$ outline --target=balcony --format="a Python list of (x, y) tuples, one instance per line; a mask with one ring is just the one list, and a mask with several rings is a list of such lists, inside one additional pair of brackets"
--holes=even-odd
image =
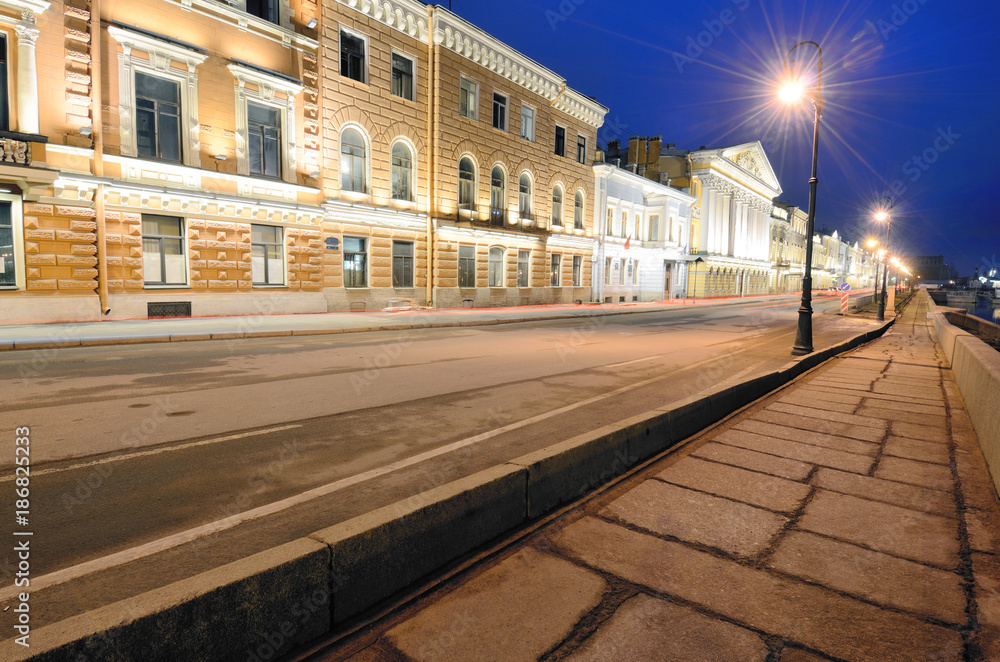
[(473, 226), (495, 228), (493, 229), (544, 235), (548, 235), (552, 232), (531, 213), (523, 213), (517, 216), (511, 215), (504, 209), (491, 208), (485, 219), (474, 213), (460, 212), (459, 221), (468, 221)]
[(45, 158), (45, 144), (48, 140), (46, 136), (8, 131), (0, 131), (0, 165), (31, 166), (33, 162), (33, 150), (36, 157), (41, 156), (38, 160), (44, 162)]

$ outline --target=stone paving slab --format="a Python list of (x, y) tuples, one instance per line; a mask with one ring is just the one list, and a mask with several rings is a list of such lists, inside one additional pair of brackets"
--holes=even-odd
[(828, 658), (822, 657), (800, 649), (786, 647), (783, 651), (780, 658), (780, 662), (829, 662)]
[(916, 440), (903, 437), (890, 436), (887, 440), (883, 450), (885, 454), (908, 459), (947, 465), (950, 461), (950, 456), (948, 446), (938, 443)]
[[(793, 392), (804, 394), (823, 396), (837, 396), (842, 395), (853, 396), (875, 400), (887, 400), (894, 401), (898, 400), (901, 396), (854, 389), (843, 389), (834, 387), (822, 388), (808, 384), (807, 383)], [(907, 399), (917, 404), (940, 404), (941, 398), (921, 398), (910, 395)]]
[(875, 473), (875, 477), (946, 491), (952, 489), (954, 485), (950, 467), (891, 456), (883, 456)]
[(982, 629), (977, 637), (983, 654), (983, 659), (989, 662), (1000, 660), (1000, 558), (993, 554), (973, 553), (972, 558), (972, 566), (974, 578), (974, 591), (978, 609), (978, 622)]
[(798, 523), (799, 528), (853, 543), (900, 557), (937, 566), (946, 569), (955, 569), (959, 562), (958, 524), (956, 520), (911, 510), (888, 504), (822, 490), (809, 503)]
[(845, 393), (828, 391), (824, 389), (809, 390), (801, 389), (797, 389), (778, 399), (781, 402), (787, 402), (791, 404), (799, 404), (803, 406), (810, 406), (814, 403), (834, 403), (851, 405), (855, 407), (859, 406), (864, 395), (859, 394)]
[(958, 574), (920, 564), (810, 533), (793, 531), (783, 539), (771, 557), (768, 567), (874, 602), (957, 624), (966, 622), (966, 597)]
[(822, 412), (817, 412), (815, 416), (793, 416), (764, 409), (752, 414), (750, 419), (771, 423), (843, 437), (871, 442), (881, 442), (886, 435), (881, 429), (826, 420), (818, 417), (822, 416)]
[(920, 387), (915, 385), (902, 383), (898, 384), (879, 381), (872, 388), (872, 392), (905, 397), (917, 397), (929, 400), (935, 398), (936, 393), (940, 393), (940, 386), (928, 387)]
[(804, 480), (814, 468), (811, 464), (714, 442), (693, 451), (691, 455), (772, 475), (795, 480)]
[(860, 403), (852, 403), (836, 401), (830, 398), (824, 396), (818, 397), (811, 397), (807, 394), (792, 394), (780, 399), (779, 402), (822, 410), (834, 411), (848, 414), (853, 413)]
[(875, 460), (871, 457), (800, 443), (732, 429), (717, 435), (716, 440), (727, 444), (812, 464), (859, 473), (867, 473)]
[[(744, 626), (770, 632), (831, 656), (862, 662), (913, 662), (915, 658), (951, 662), (962, 660), (962, 640), (957, 632), (921, 621), (911, 616), (885, 610), (822, 588), (778, 576), (705, 553), (676, 542), (667, 541), (588, 517), (571, 524), (554, 536), (553, 543), (563, 553), (587, 565), (665, 594), (691, 602)], [(914, 658), (915, 651), (927, 657)]]
[[(887, 422), (879, 417), (870, 417), (857, 412), (854, 414), (847, 414), (830, 412), (825, 414), (826, 419), (832, 421), (864, 426), (871, 427), (884, 431), (887, 427)], [(774, 411), (801, 416), (815, 415), (815, 411), (805, 407), (784, 404), (779, 402), (767, 406), (767, 409)]]
[(689, 456), (660, 473), (655, 477), (667, 482), (775, 511), (789, 513), (796, 511), (811, 491), (808, 485), (756, 472), (707, 461)]
[(993, 511), (985, 511), (974, 509), (968, 509), (963, 513), (968, 533), (970, 546), (974, 551), (986, 552), (996, 554), (1000, 553), (1000, 513)]
[(756, 557), (765, 549), (789, 520), (785, 517), (753, 506), (656, 481), (645, 481), (605, 507), (600, 514), (644, 529), (654, 533), (716, 548), (733, 555), (748, 558)]
[(880, 447), (875, 444), (794, 427), (758, 421), (752, 419), (738, 423), (733, 429), (746, 431), (764, 435), (843, 451), (860, 455), (876, 456)]
[(949, 434), (947, 429), (938, 427), (930, 428), (926, 426), (905, 421), (892, 421), (890, 430), (893, 435), (917, 440), (937, 442), (946, 444), (950, 442)]
[(503, 561), (389, 631), (386, 638), (414, 661), (467, 662), (471, 660), (532, 661), (562, 641), (580, 618), (599, 603), (607, 585), (599, 575), (557, 557), (528, 548)]
[(943, 417), (947, 415), (946, 407), (940, 406), (914, 403), (911, 399), (904, 397), (900, 397), (894, 400), (866, 398), (861, 406), (883, 408), (912, 413), (933, 415)]
[(908, 422), (941, 428), (947, 428), (947, 421), (945, 417), (928, 414), (922, 414), (866, 405), (859, 408), (856, 413), (857, 415), (872, 418), (879, 418), (891, 421), (899, 421)]
[(914, 510), (952, 518), (957, 518), (957, 511), (953, 496), (949, 493), (897, 482), (829, 469), (822, 468), (813, 476), (812, 484), (826, 490), (847, 494), (869, 500), (882, 502)]
[(765, 662), (770, 651), (761, 637), (752, 631), (703, 615), (692, 609), (640, 594), (624, 603), (601, 629), (586, 641), (579, 651), (566, 659), (576, 662), (596, 662), (642, 660), (683, 660), (687, 662), (717, 662), (723, 660), (746, 662)]

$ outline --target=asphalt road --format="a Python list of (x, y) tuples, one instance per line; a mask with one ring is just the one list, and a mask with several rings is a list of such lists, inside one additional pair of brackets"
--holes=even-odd
[[(0, 382), (2, 429), (30, 426), (32, 443), (32, 622), (36, 627), (224, 564), (551, 444), (705, 390), (723, 381), (753, 377), (789, 362), (798, 300), (749, 303), (728, 306), (679, 308), (665, 312), (496, 326), (416, 330), (321, 337), (283, 338), (70, 349), (48, 352), (44, 365), (25, 378)], [(817, 349), (873, 328), (873, 321), (817, 313), (814, 322)], [(5, 513), (12, 512), (12, 439), (0, 454), (0, 504)], [(13, 560), (6, 555), (0, 561), (0, 600), (5, 606), (13, 593)], [(0, 358), (0, 373), (17, 375), (17, 354)], [(819, 299), (816, 312), (833, 310), (840, 299)], [(8, 626), (9, 612), (0, 614), (0, 627)]]

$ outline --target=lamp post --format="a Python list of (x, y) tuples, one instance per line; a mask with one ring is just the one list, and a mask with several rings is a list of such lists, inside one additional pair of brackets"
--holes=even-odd
[[(817, 167), (820, 123), (824, 106), (821, 83), (823, 63), (822, 58), (822, 50), (819, 44), (813, 41), (802, 41), (792, 47), (786, 55), (784, 63), (786, 73), (790, 72), (789, 58), (796, 49), (804, 45), (811, 45), (817, 49), (818, 57), (817, 79), (815, 87), (808, 91), (814, 110), (814, 127), (809, 200), (806, 234), (806, 250), (801, 301), (795, 342), (792, 351), (792, 355), (802, 355), (811, 353), (813, 349), (812, 318), (812, 257), (817, 185)], [(806, 91), (801, 83), (790, 83), (783, 88), (779, 95), (782, 100), (789, 103), (801, 97)]]
[[(884, 209), (878, 212), (875, 217), (877, 221), (887, 221), (886, 238), (884, 249), (888, 252), (891, 229), (892, 213), (893, 202), (891, 197), (885, 197), (882, 201), (889, 200), (888, 212)], [(887, 295), (886, 289), (888, 264), (884, 262), (883, 266), (882, 283), (882, 290), (877, 313), (877, 320), (884, 321)]]
[(875, 263), (874, 286), (875, 295), (877, 298), (879, 267), (878, 254), (876, 248), (879, 242), (875, 239), (870, 239), (865, 243), (870, 250)]

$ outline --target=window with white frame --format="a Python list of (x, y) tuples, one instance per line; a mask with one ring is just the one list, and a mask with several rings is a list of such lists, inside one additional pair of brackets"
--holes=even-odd
[(574, 227), (579, 230), (584, 230), (584, 196), (582, 191), (578, 191), (575, 196), (574, 205)]
[(506, 173), (500, 165), (495, 165), (492, 170), (491, 175), (491, 194), (490, 217), (493, 222), (501, 224), (506, 221), (507, 202), (506, 183)]
[(476, 208), (476, 169), (475, 164), (471, 157), (465, 156), (460, 159), (459, 164), (459, 175), (458, 206), (459, 210), (474, 211)]
[(344, 236), (343, 241), (343, 256), (344, 288), (367, 288), (367, 267), (368, 263), (367, 244), (367, 238)]
[(148, 214), (143, 214), (142, 219), (143, 272), (145, 285), (184, 285), (188, 282), (184, 246), (184, 222), (182, 218)]
[(583, 260), (582, 256), (576, 255), (578, 256), (573, 256), (572, 271), (573, 285), (577, 287), (582, 286), (582, 280)]
[(606, 230), (606, 236), (613, 236), (613, 232), (615, 211), (614, 208), (609, 207), (607, 211)]
[(475, 246), (467, 245), (460, 245), (459, 250), (459, 270), (458, 279), (460, 288), (472, 288), (476, 287), (476, 250)]
[(493, 93), (493, 127), (502, 131), (507, 131), (507, 116), (508, 96), (495, 92)]
[(392, 198), (396, 200), (413, 201), (413, 157), (411, 148), (403, 141), (398, 141), (393, 144), (391, 155), (391, 176)]
[(17, 287), (16, 261), (15, 254), (14, 221), (11, 211), (12, 207), (11, 202), (5, 201), (0, 201), (0, 288), (12, 288)]
[(519, 182), (519, 210), (520, 218), (524, 220), (532, 220), (532, 205), (533, 201), (532, 184), (531, 178), (529, 174), (525, 172), (520, 175)]
[(563, 225), (563, 192), (560, 186), (556, 185), (553, 189), (552, 196), (552, 208), (551, 217), (553, 226), (560, 227)]
[(639, 267), (638, 260), (634, 260), (632, 264), (632, 282), (635, 286), (639, 284)]
[(535, 140), (536, 109), (530, 106), (522, 104), (521, 113), (521, 137), (526, 140), (534, 142)]
[(392, 282), (394, 288), (412, 288), (414, 285), (414, 275), (413, 271), (414, 259), (414, 246), (413, 242), (393, 241), (392, 248)]
[(470, 119), (476, 120), (478, 116), (478, 83), (472, 79), (462, 76), (460, 84), (460, 116)]
[(341, 145), (340, 165), (341, 175), (341, 190), (358, 193), (367, 193), (367, 146), (363, 135), (355, 128), (346, 128), (341, 133), (340, 139)]
[(246, 9), (247, 13), (272, 23), (276, 24), (280, 24), (279, 4), (278, 0), (246, 0)]
[(340, 28), (340, 72), (342, 76), (362, 83), (367, 83), (367, 40), (363, 35)]
[(285, 284), (285, 268), (283, 234), (281, 227), (275, 226), (251, 224), (251, 266), (253, 286), (277, 286)]
[(504, 249), (499, 247), (493, 247), (489, 249), (488, 270), (489, 287), (505, 287), (505, 280)]
[(550, 257), (551, 262), (550, 265), (550, 285), (554, 287), (559, 287), (561, 284), (561, 254), (553, 253)]
[(604, 285), (611, 285), (612, 258), (605, 258)]
[(659, 241), (659, 225), (660, 215), (650, 215), (649, 220), (649, 228), (648, 239), (651, 241)]
[(577, 161), (582, 164), (586, 164), (587, 160), (587, 141), (586, 137), (582, 135), (578, 135), (577, 152)]
[(628, 228), (627, 230), (629, 216), (628, 212), (623, 210), (621, 215), (621, 219), (620, 234), (621, 238), (627, 238), (628, 234)]
[(530, 251), (522, 249), (518, 251), (517, 264), (517, 286), (523, 288), (530, 286)]
[[(119, 101), (118, 106), (120, 122), (119, 135), (121, 153), (125, 156), (174, 160), (192, 167), (200, 167), (200, 144), (197, 120), (198, 102), (196, 68), (208, 58), (206, 51), (170, 38), (132, 29), (124, 25), (112, 23), (107, 30), (123, 49), (118, 58)], [(140, 130), (142, 146), (140, 155)], [(183, 67), (174, 67), (175, 62)]]
[(566, 150), (566, 128), (557, 125), (555, 129), (554, 153), (559, 156), (565, 156)]
[(295, 182), (296, 151), (295, 136), (295, 97), (303, 88), (302, 81), (234, 59), (228, 68), (236, 80), (237, 172), (244, 175), (268, 177)]
[(415, 101), (414, 75), (415, 67), (415, 60), (411, 57), (397, 52), (393, 52), (391, 57), (392, 61), (391, 84), (391, 94), (411, 101)]

